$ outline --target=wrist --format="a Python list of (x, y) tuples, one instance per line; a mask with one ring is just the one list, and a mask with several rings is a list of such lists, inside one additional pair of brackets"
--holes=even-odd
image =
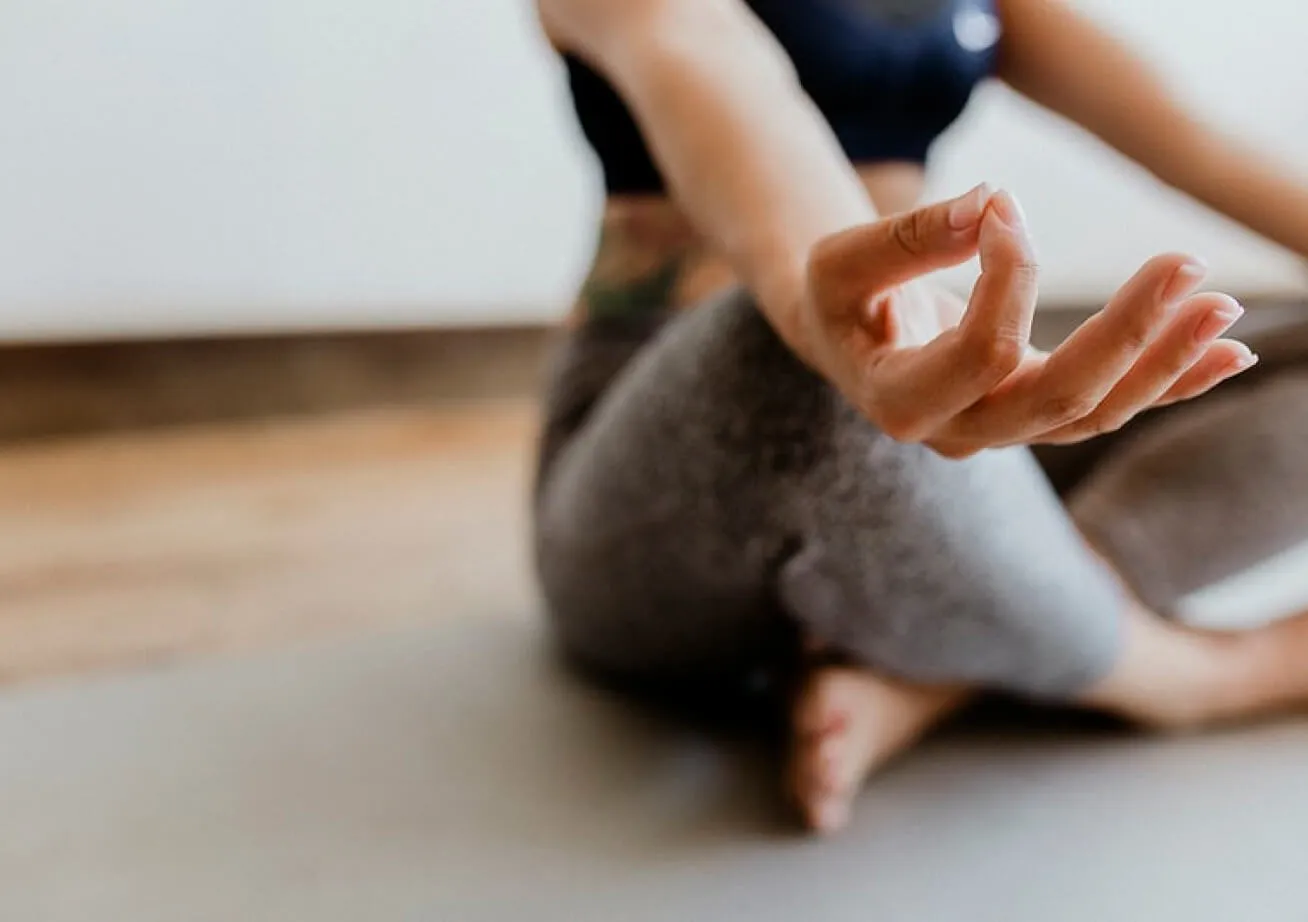
[(808, 291), (806, 260), (793, 260), (789, 262), (779, 259), (771, 263), (771, 271), (756, 280), (752, 286), (758, 306), (783, 342), (807, 365), (815, 367), (818, 339), (816, 317)]

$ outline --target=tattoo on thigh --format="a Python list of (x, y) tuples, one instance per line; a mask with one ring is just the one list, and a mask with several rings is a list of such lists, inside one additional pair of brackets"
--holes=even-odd
[(606, 232), (602, 235), (597, 262), (581, 291), (581, 300), (587, 319), (601, 319), (665, 313), (674, 309), (678, 288), (688, 256), (685, 246), (651, 255)]
[(672, 310), (674, 293), (680, 274), (680, 260), (674, 260), (650, 274), (624, 282), (604, 282), (597, 280), (588, 281), (582, 293), (588, 317), (597, 319), (662, 313)]

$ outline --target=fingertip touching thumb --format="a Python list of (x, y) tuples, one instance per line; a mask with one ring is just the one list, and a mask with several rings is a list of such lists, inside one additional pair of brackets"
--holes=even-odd
[[(982, 217), (996, 194), (989, 184), (983, 182), (957, 198), (948, 203), (947, 220), (951, 229), (957, 232), (967, 232), (978, 228)], [(1001, 192), (1000, 196), (1008, 194)]]
[(844, 230), (822, 240), (809, 257), (810, 280), (826, 295), (824, 302), (846, 310), (876, 295), (933, 272), (961, 264), (976, 255), (982, 219), (997, 194), (984, 182), (961, 196)]
[(984, 210), (978, 239), (983, 271), (989, 260), (1011, 256), (1034, 259), (1034, 247), (1029, 234), (1025, 214), (1019, 202), (1011, 193), (1001, 190), (993, 195)]
[(959, 197), (893, 216), (875, 226), (879, 231), (875, 255), (888, 279), (887, 284), (900, 284), (929, 273), (961, 264), (976, 254), (982, 220), (997, 195), (989, 185), (983, 183)]

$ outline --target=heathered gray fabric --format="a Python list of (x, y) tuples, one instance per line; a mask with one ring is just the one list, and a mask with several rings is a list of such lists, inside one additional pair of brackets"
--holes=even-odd
[(735, 687), (785, 668), (804, 635), (849, 659), (911, 681), (971, 683), (1033, 697), (1059, 699), (1072, 695), (1109, 671), (1118, 653), (1121, 600), (1117, 582), (1086, 549), (1056, 491), (1070, 495), (1072, 514), (1135, 589), (1164, 612), (1183, 594), (1308, 534), (1308, 381), (1291, 360), (1272, 361), (1260, 380), (1146, 419), (1090, 445), (1039, 451), (1054, 486), (1027, 449), (999, 449), (959, 462), (885, 437), (789, 353), (745, 294), (738, 290), (670, 320), (656, 333), (649, 317), (633, 327), (609, 323), (574, 331), (559, 352), (550, 386), (535, 503), (537, 565), (549, 612), (565, 648), (581, 662), (609, 675), (670, 687)]

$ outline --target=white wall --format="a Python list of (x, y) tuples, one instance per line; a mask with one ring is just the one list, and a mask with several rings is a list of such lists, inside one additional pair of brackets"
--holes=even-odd
[[(0, 42), (0, 337), (87, 337), (113, 334), (531, 319), (554, 317), (582, 271), (593, 231), (598, 180), (566, 114), (557, 64), (541, 47), (524, 0), (9, 0)], [(1304, 275), (1299, 262), (1188, 206), (997, 88), (987, 90), (941, 151), (933, 189), (944, 195), (984, 178), (1017, 190), (1037, 231), (1050, 298), (1098, 297), (1157, 249), (1191, 248), (1211, 258), (1219, 281), (1244, 293), (1301, 291)], [(1298, 49), (1308, 29), (1308, 9), (1294, 0), (1246, 0), (1237, 19), (1227, 2), (1095, 0), (1086, 4), (1152, 48), (1199, 106), (1295, 163), (1308, 163), (1308, 76)]]
[[(1308, 290), (1308, 269), (1303, 260), (1266, 243), (1166, 188), (1089, 138), (997, 85), (985, 89), (942, 147), (933, 173), (935, 194), (963, 190), (984, 179), (1016, 190), (1031, 221), (1044, 271), (1042, 290), (1054, 300), (1082, 301), (1104, 297), (1148, 257), (1163, 250), (1184, 249), (1207, 257), (1213, 265), (1212, 281), (1243, 296), (1298, 294)], [(1210, 120), (1264, 148), (1308, 180), (1308, 72), (1301, 49), (1308, 32), (1308, 6), (1297, 0), (1146, 0), (1081, 0), (1076, 4), (1144, 50), (1161, 66), (1180, 95)]]

